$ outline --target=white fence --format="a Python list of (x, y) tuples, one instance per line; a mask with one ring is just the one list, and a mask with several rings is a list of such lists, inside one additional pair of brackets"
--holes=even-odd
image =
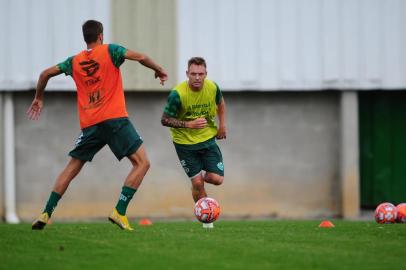
[[(406, 1), (401, 0), (198, 0), (176, 0), (177, 29), (173, 29), (173, 34), (177, 36), (177, 80), (185, 79), (186, 62), (191, 56), (200, 55), (207, 59), (209, 76), (218, 82), (223, 89), (234, 90), (308, 90), (336, 88), (341, 89), (401, 89), (406, 87), (406, 18)], [(83, 49), (84, 44), (80, 27), (85, 20), (94, 18), (104, 22), (106, 43), (111, 35), (111, 9), (116, 2), (112, 0), (0, 0), (0, 90), (21, 90), (34, 88), (40, 71)], [(49, 89), (74, 89), (73, 82), (60, 76), (50, 82)], [(145, 31), (154, 31), (145, 24)], [(163, 42), (162, 49), (167, 48)]]
[[(44, 69), (63, 61), (68, 57), (82, 50), (85, 44), (82, 35), (81, 26), (87, 19), (92, 18), (104, 22), (105, 39), (108, 40), (110, 32), (110, 0), (60, 0), (56, 1), (50, 0), (0, 0), (0, 41), (0, 90), (25, 90), (34, 88), (40, 72)], [(50, 81), (48, 89), (74, 89), (74, 84), (72, 80), (67, 80), (61, 76)]]
[(178, 0), (178, 13), (179, 79), (183, 79), (187, 60), (190, 56), (199, 55), (204, 56), (208, 62), (209, 75), (223, 87), (228, 89), (277, 90), (308, 90), (333, 88), (342, 89), (393, 89), (406, 87), (406, 25), (406, 1), (400, 0), (217, 0), (196, 1), (186, 0)]

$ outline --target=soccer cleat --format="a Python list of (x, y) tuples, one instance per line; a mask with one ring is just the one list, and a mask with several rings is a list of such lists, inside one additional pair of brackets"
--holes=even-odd
[(44, 212), (32, 223), (32, 230), (41, 230), (45, 227), (49, 220), (49, 216), (47, 212)]
[(213, 223), (203, 223), (203, 228), (208, 229), (213, 229), (214, 227)]
[(108, 218), (111, 222), (119, 226), (121, 229), (129, 231), (133, 231), (134, 230), (130, 225), (126, 216), (124, 215), (120, 215), (117, 211), (115, 207), (113, 211)]

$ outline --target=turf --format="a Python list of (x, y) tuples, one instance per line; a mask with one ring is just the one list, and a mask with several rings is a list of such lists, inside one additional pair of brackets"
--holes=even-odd
[(110, 223), (54, 223), (42, 231), (32, 231), (29, 224), (12, 225), (0, 224), (0, 269), (176, 269), (358, 269), (406, 269), (406, 224), (396, 224), (380, 225), (373, 222), (355, 222), (336, 220), (334, 228), (318, 228), (319, 221), (218, 221), (213, 230), (204, 230), (198, 222), (156, 222), (151, 226), (135, 226), (136, 231), (132, 232), (121, 231)]

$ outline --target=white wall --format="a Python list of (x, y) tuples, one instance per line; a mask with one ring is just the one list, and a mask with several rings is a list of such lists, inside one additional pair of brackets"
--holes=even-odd
[[(335, 91), (301, 92), (226, 92), (228, 136), (226, 140), (219, 141), (225, 164), (225, 180), (222, 186), (206, 185), (208, 194), (218, 200), (222, 207), (222, 217), (266, 217), (315, 218), (340, 215), (340, 184), (339, 180), (340, 148), (339, 92)], [(45, 106), (39, 121), (30, 121), (24, 113), (32, 100), (32, 93), (20, 92), (13, 94), (15, 102), (16, 166), (17, 214), (23, 221), (31, 221), (42, 210), (49, 196), (55, 179), (68, 160), (68, 154), (80, 132), (76, 113), (76, 102), (74, 93), (46, 93)], [(167, 128), (161, 125), (160, 118), (168, 93), (147, 93), (127, 92), (126, 97), (130, 118), (144, 140), (146, 150), (151, 163), (151, 167), (128, 210), (129, 217), (182, 217), (193, 218), (193, 204), (190, 181), (180, 165)], [(107, 146), (91, 162), (86, 164), (58, 205), (53, 218), (70, 220), (106, 216), (115, 205), (124, 180), (131, 168), (128, 158), (118, 162)]]
[(406, 51), (406, 1), (400, 0), (218, 0), (178, 0), (178, 80), (185, 79), (186, 62), (192, 56), (204, 56), (208, 62), (209, 76), (217, 81), (223, 89), (277, 90), (338, 88), (343, 89), (406, 88)]
[[(63, 61), (68, 57), (77, 53), (85, 48), (82, 34), (81, 25), (88, 19), (100, 20), (104, 24), (105, 40), (108, 41), (110, 36), (110, 0), (60, 0), (56, 1), (50, 0), (0, 0), (0, 90), (23, 90), (34, 88), (39, 75), (42, 70)], [(61, 76), (51, 81), (47, 89), (74, 89), (73, 80), (67, 80)]]

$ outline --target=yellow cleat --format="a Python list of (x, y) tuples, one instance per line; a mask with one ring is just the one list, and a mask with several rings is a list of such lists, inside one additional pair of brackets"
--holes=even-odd
[(108, 218), (111, 222), (119, 226), (121, 229), (129, 231), (133, 231), (134, 230), (130, 225), (126, 216), (124, 215), (120, 215), (114, 207), (114, 209), (113, 211)]
[(49, 216), (47, 212), (44, 212), (32, 223), (32, 230), (42, 230), (47, 224), (49, 220)]

